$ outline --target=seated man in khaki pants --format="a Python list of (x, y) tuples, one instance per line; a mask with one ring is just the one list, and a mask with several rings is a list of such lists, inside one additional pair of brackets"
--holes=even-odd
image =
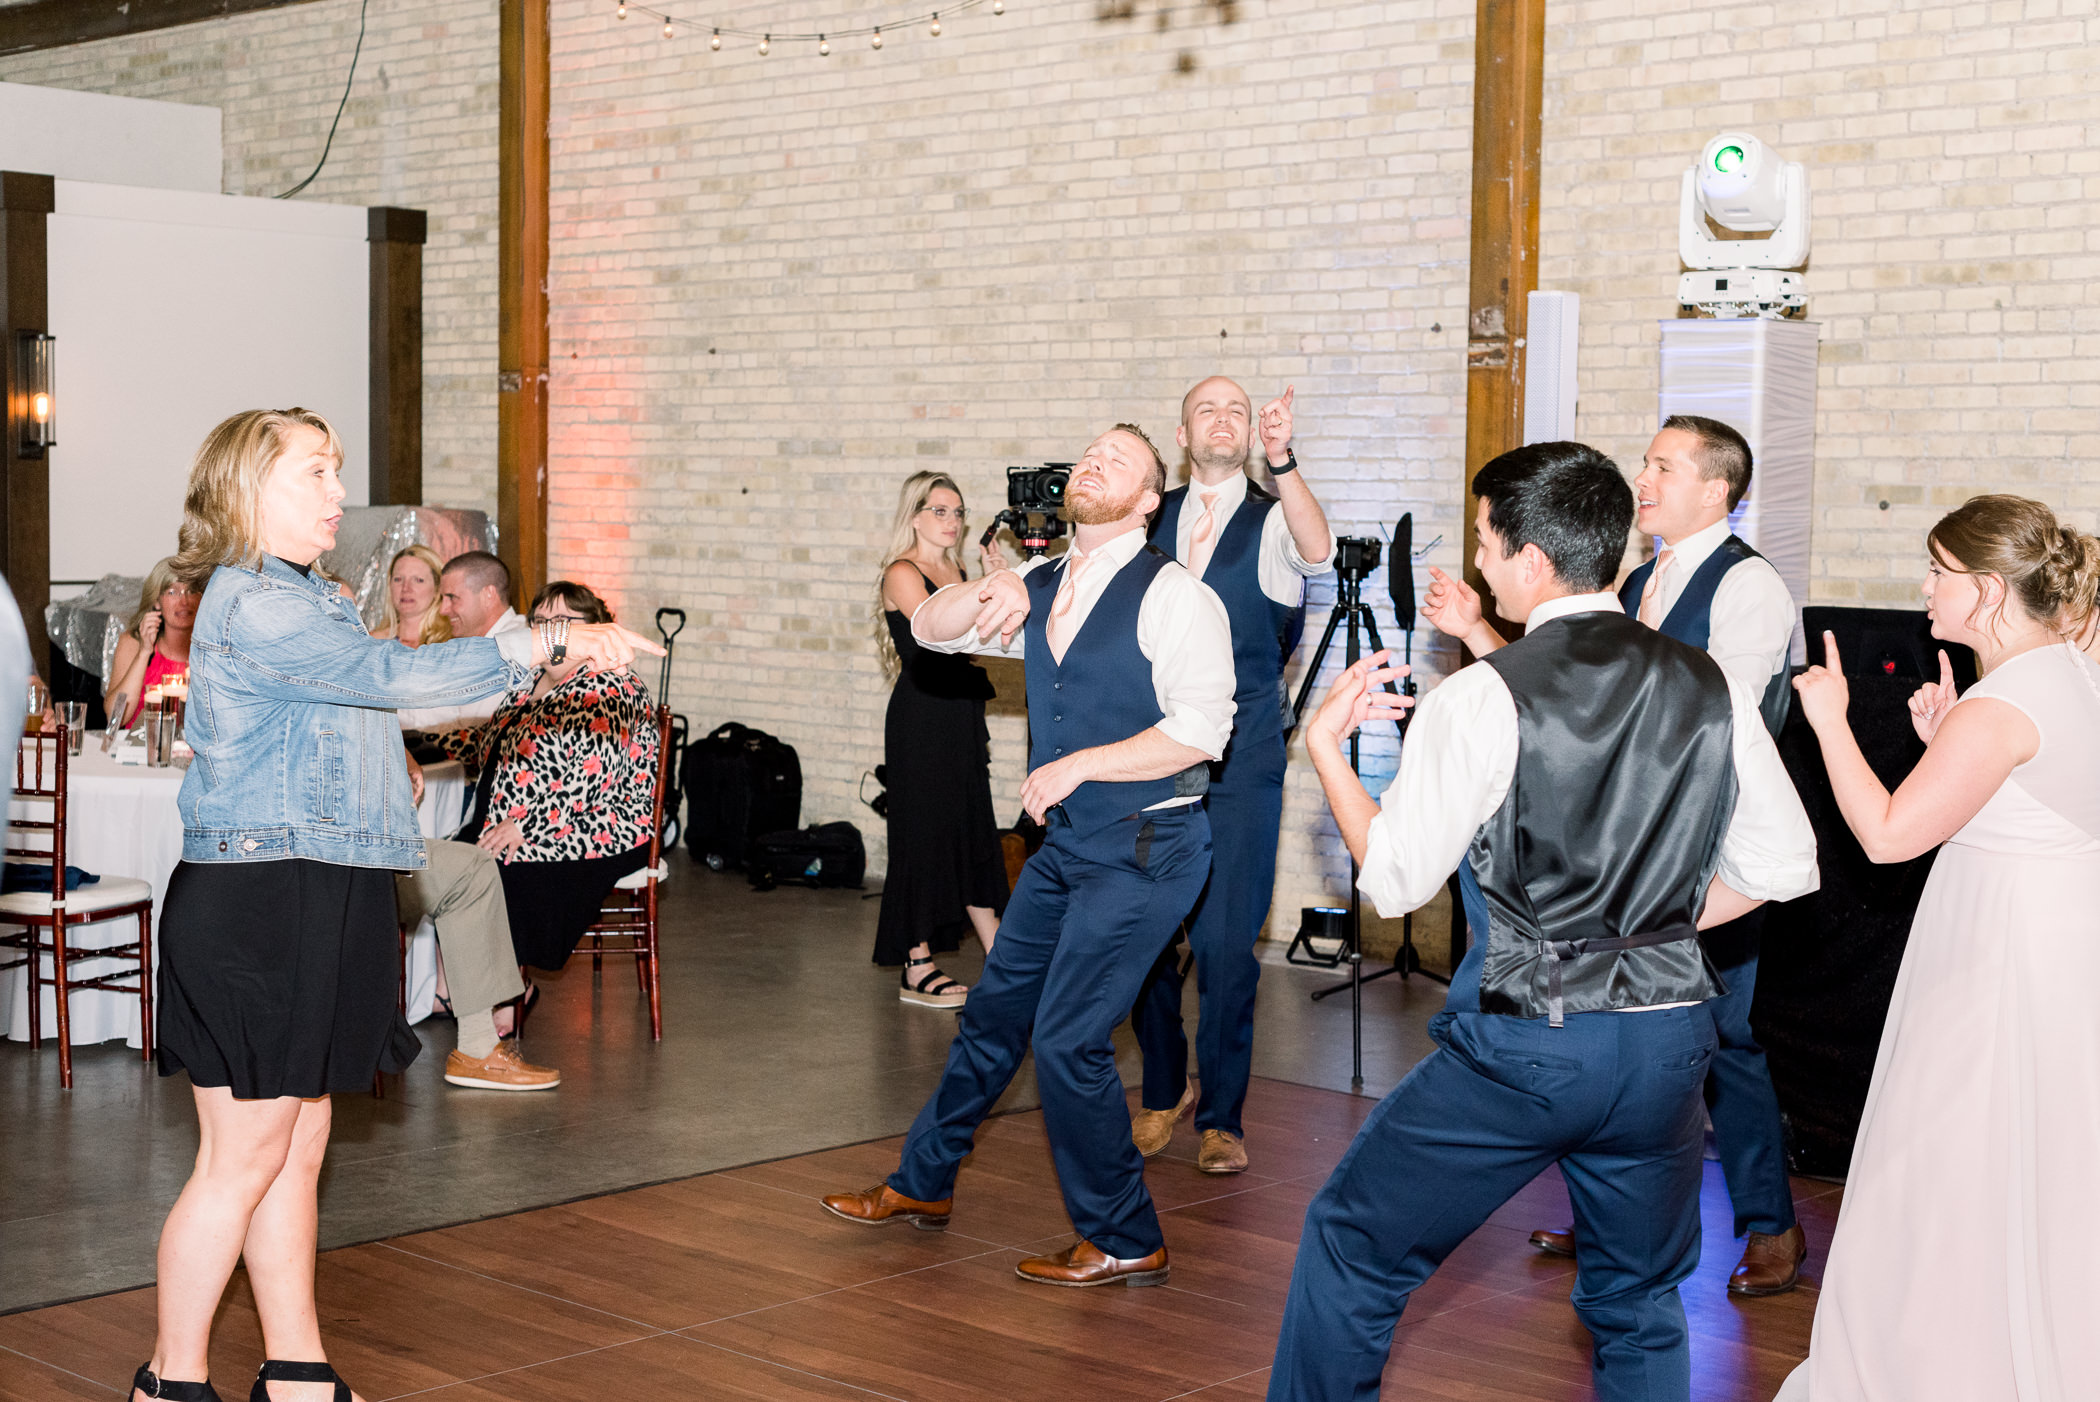
[[(411, 928), (427, 916), (436, 929), (450, 1003), (457, 1013), (457, 1047), (446, 1057), (445, 1081), (462, 1087), (511, 1091), (551, 1090), (561, 1082), (559, 1070), (532, 1065), (521, 1058), (515, 1035), (499, 1037), (494, 1016), (496, 1005), (518, 998), (525, 991), (511, 940), (505, 897), (494, 857), (473, 844), (433, 839), (425, 842), (428, 865), (422, 870), (396, 874), (397, 909), (402, 923)], [(421, 800), (422, 772), (412, 757), (407, 760), (415, 800)]]

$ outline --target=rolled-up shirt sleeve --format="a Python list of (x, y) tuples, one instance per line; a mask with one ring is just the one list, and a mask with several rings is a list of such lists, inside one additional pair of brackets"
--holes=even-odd
[[(987, 641), (978, 637), (973, 624), (965, 627), (959, 635), (945, 639), (930, 638), (922, 629), (922, 623), (927, 617), (927, 604), (951, 591), (974, 588), (982, 583), (982, 578), (945, 586), (929, 597), (912, 616), (911, 630), (914, 641), (929, 651), (946, 654), (964, 653), (1022, 659), (1025, 653), (1026, 626), (1017, 627), (1009, 643), (1002, 643), (997, 632)], [(1050, 564), (1050, 556), (1033, 558), (1013, 572), (1019, 577), (1024, 577), (1035, 569)]]
[(1384, 918), (1396, 918), (1427, 903), (1457, 868), (1479, 828), (1503, 804), (1514, 778), (1519, 737), (1516, 707), (1506, 684), (1492, 667), (1476, 663), (1452, 675), (1422, 699), (1408, 727), (1398, 772), (1381, 797), (1380, 810), (1371, 823), (1357, 886)]
[(1731, 675), (1729, 679), (1733, 725), (1732, 752), (1738, 789), (1735, 807), (1721, 847), (1718, 877), (1735, 891), (1756, 900), (1787, 901), (1820, 888), (1814, 833), (1798, 795), (1760, 715), (1757, 700), (1740, 679)]
[(1308, 562), (1299, 549), (1282, 509), (1279, 505), (1271, 509), (1264, 523), (1258, 562), (1258, 579), (1265, 596), (1287, 607), (1295, 607), (1303, 598), (1304, 580), (1332, 571), (1337, 541), (1331, 528), (1327, 532), (1325, 552), (1319, 563)]
[(1222, 758), (1234, 724), (1236, 682), (1229, 617), (1216, 593), (1177, 564), (1168, 564), (1154, 578), (1140, 606), (1136, 636), (1141, 653), (1150, 661), (1155, 697), (1164, 717), (1154, 727), (1175, 741), (1201, 751), (1213, 761)]

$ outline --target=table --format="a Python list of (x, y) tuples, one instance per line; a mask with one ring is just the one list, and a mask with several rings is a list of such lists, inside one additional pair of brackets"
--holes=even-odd
[[(69, 758), (68, 864), (101, 875), (128, 876), (147, 881), (152, 888), (156, 969), (161, 906), (171, 874), (181, 857), (182, 825), (176, 798), (186, 770), (119, 764), (100, 750), (101, 736), (91, 731), (82, 754)], [(84, 1045), (121, 1038), (132, 1048), (142, 1046), (138, 998), (100, 990), (75, 992), (70, 1005), (73, 1044)], [(425, 766), (425, 791), (417, 815), (425, 837), (448, 836), (464, 824), (472, 794), (460, 763), (449, 761)], [(411, 1006), (427, 1016), (435, 983), (435, 936), (426, 920), (412, 938), (409, 963)], [(27, 978), (21, 969), (0, 972), (0, 1034), (14, 1041), (27, 1041)], [(135, 935), (136, 925), (128, 918), (72, 928), (69, 948), (77, 950), (122, 943)], [(126, 964), (75, 957), (68, 962), (83, 978), (124, 969)], [(55, 995), (48, 986), (44, 991), (43, 1025), (47, 1036), (55, 1029)], [(21, 816), (44, 800), (17, 798), (11, 812)], [(424, 985), (420, 1003), (414, 999), (419, 983)]]

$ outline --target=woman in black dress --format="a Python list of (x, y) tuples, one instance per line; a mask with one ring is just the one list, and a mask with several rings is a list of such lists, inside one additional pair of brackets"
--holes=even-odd
[(355, 609), (312, 565), (333, 543), (342, 512), (341, 445), (327, 421), (307, 410), (238, 413), (208, 435), (190, 472), (177, 566), (182, 578), (208, 578), (193, 633), (187, 736), (196, 754), (179, 793), (185, 847), (163, 903), (158, 976), (159, 1054), (161, 1073), (188, 1072), (201, 1136), (194, 1170), (162, 1228), (158, 1256), (156, 1347), (129, 1396), (217, 1402), (206, 1374), (210, 1323), (235, 1264), (245, 1259), (268, 1358), (250, 1398), (314, 1397), (320, 1383), (340, 1402), (353, 1396), (325, 1361), (314, 1303), (318, 1176), (329, 1136), (331, 1092), (369, 1088), (376, 1070), (404, 1068), (420, 1046), (396, 1011), (397, 940), (392, 872), (425, 864), (395, 708), (460, 703), (524, 683), (533, 665), (574, 655), (614, 669), (654, 646), (616, 627), (560, 626), (408, 649), (370, 638)]
[[(964, 500), (954, 482), (944, 474), (920, 472), (905, 481), (878, 590), (878, 643), (886, 672), (896, 677), (885, 722), (889, 864), (883, 890), (873, 959), (885, 968), (903, 964), (899, 999), (913, 1005), (952, 1010), (963, 1006), (968, 988), (935, 968), (932, 955), (957, 949), (964, 931), (972, 928), (989, 952), (1008, 893), (1003, 854), (991, 802), (984, 703), (995, 694), (986, 673), (963, 655), (942, 655), (920, 649), (911, 637), (910, 619), (933, 591), (965, 579), (959, 547), (965, 524)], [(986, 552), (986, 567), (1000, 567), (996, 552)]]

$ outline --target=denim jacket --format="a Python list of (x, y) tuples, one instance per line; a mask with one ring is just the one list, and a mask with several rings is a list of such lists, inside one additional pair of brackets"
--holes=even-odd
[(186, 736), (196, 755), (179, 791), (186, 862), (310, 859), (342, 865), (407, 870), (427, 865), (395, 708), (461, 703), (528, 683), (533, 639), (530, 631), (412, 648), (369, 637), (353, 604), (332, 584), (266, 556), (257, 569), (221, 565), (206, 586), (193, 627)]

